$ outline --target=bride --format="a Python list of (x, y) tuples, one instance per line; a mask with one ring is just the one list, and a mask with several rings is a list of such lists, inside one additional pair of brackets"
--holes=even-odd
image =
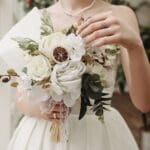
[[(85, 22), (78, 27), (77, 34), (82, 37), (87, 45), (100, 48), (105, 45), (118, 44), (116, 45), (121, 45), (120, 59), (117, 58), (111, 70), (106, 70), (108, 75), (107, 82), (110, 83), (107, 90), (111, 96), (114, 89), (116, 70), (119, 61), (123, 66), (128, 84), (130, 94), (133, 102), (136, 107), (143, 112), (148, 112), (150, 109), (150, 101), (149, 103), (150, 96), (149, 92), (150, 86), (149, 80), (150, 74), (149, 69), (149, 65), (139, 33), (139, 29), (135, 15), (132, 10), (125, 6), (116, 6), (112, 5), (106, 0), (59, 0), (56, 4), (46, 9), (52, 20), (55, 31), (60, 31), (70, 26), (79, 20), (80, 17), (89, 18)], [(104, 111), (104, 123), (100, 123), (95, 116), (89, 109), (85, 118), (80, 121), (78, 119), (78, 115), (80, 107), (80, 100), (78, 100), (76, 104), (71, 109), (69, 117), (69, 138), (68, 142), (54, 144), (50, 140), (49, 130), (53, 121), (60, 118), (60, 105), (56, 105), (52, 113), (41, 113), (40, 104), (29, 105), (28, 101), (24, 99), (20, 100), (21, 93), (17, 93), (18, 98), (16, 101), (17, 108), (24, 114), (24, 116), (13, 135), (7, 150), (78, 150), (138, 150), (138, 147), (130, 131), (125, 122), (117, 110), (116, 110), (110, 106), (109, 111)], [(16, 58), (18, 63), (14, 65), (19, 67), (22, 61), (18, 56), (17, 49), (14, 57), (15, 45), (9, 39), (15, 35), (32, 37), (38, 41), (39, 35), (39, 30), (40, 18), (42, 14), (40, 9), (35, 8), (12, 29), (3, 39), (1, 45), (4, 50), (12, 50), (9, 55)], [(66, 108), (64, 104), (62, 104), (64, 108), (63, 111), (65, 112)]]

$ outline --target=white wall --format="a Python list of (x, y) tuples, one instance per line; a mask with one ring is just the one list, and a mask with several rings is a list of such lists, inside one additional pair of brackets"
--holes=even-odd
[[(10, 99), (10, 95), (11, 93), (10, 88), (7, 87), (9, 86), (0, 83), (0, 150), (6, 150), (6, 148), (10, 139), (13, 129), (16, 123), (16, 119), (14, 111), (12, 110), (13, 106), (13, 99), (14, 98)], [(18, 6), (16, 2), (18, 0), (0, 0), (0, 39), (1, 39), (15, 23), (16, 21), (19, 17), (16, 15), (18, 10), (17, 7)], [(2, 62), (4, 61), (0, 60), (0, 73), (5, 72), (5, 70), (7, 67), (7, 65)], [(18, 13), (19, 15), (22, 13)]]
[[(10, 137), (10, 132), (11, 134), (10, 129), (11, 131), (10, 124), (11, 126), (10, 120), (11, 122), (10, 107), (9, 91), (9, 90), (6, 85), (2, 84), (0, 84), (0, 150), (5, 150)], [(1, 64), (0, 62), (0, 69), (2, 73), (5, 69), (6, 64), (2, 63), (2, 60), (0, 60)]]
[(12, 9), (13, 5), (12, 4), (12, 0), (0, 0), (0, 37), (10, 29), (14, 22), (13, 18)]

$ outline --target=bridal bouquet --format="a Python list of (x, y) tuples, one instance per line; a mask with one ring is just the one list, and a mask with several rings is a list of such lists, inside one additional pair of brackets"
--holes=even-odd
[[(18, 44), (20, 48), (24, 53), (26, 62), (26, 65), (22, 69), (22, 73), (18, 75), (14, 69), (9, 69), (6, 75), (0, 75), (1, 82), (9, 82), (10, 80), (12, 86), (17, 88), (22, 94), (27, 99), (32, 102), (39, 100), (41, 102), (46, 102), (48, 99), (57, 102), (63, 101), (64, 104), (69, 108), (73, 107), (78, 99), (81, 99), (81, 108), (79, 114), (79, 120), (83, 118), (87, 111), (87, 107), (90, 106), (92, 111), (98, 116), (99, 120), (103, 121), (103, 117), (104, 110), (107, 110), (106, 104), (107, 105), (106, 101), (110, 100), (110, 97), (108, 97), (108, 93), (104, 92), (104, 88), (107, 87), (104, 68), (111, 67), (112, 62), (118, 53), (118, 46), (106, 46), (100, 50), (85, 46), (83, 39), (76, 34), (76, 27), (72, 26), (68, 29), (61, 32), (55, 32), (50, 18), (45, 11), (41, 19), (41, 39), (37, 42), (28, 38), (23, 38), (17, 37), (13, 38)], [(56, 133), (52, 136), (53, 141), (58, 142), (60, 139), (59, 131), (60, 129), (59, 123), (53, 123), (51, 130), (52, 133)], [(16, 82), (11, 82), (11, 78), (16, 77)]]

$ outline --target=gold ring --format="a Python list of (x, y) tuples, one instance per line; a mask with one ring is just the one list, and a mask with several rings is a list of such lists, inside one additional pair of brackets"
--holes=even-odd
[(53, 118), (56, 119), (57, 118), (56, 113), (53, 113)]

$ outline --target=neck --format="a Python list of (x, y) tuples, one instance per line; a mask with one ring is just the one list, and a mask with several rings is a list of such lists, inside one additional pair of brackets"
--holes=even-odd
[(93, 0), (60, 0), (63, 4), (65, 8), (66, 8), (71, 11), (76, 11), (81, 9), (91, 4)]

